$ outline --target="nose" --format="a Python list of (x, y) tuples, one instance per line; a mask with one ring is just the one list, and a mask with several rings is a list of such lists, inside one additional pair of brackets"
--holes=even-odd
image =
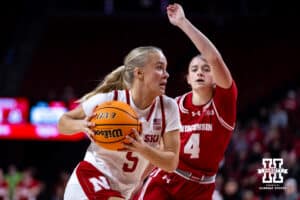
[(200, 70), (197, 71), (197, 76), (204, 77), (204, 73)]
[(164, 74), (163, 74), (166, 79), (169, 77), (169, 73), (165, 70), (164, 69)]

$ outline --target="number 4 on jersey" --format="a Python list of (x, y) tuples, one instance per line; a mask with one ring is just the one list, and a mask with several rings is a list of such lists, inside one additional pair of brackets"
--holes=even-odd
[(193, 133), (189, 138), (187, 143), (185, 144), (184, 149), (184, 153), (186, 154), (190, 154), (190, 158), (195, 159), (199, 158), (200, 148), (200, 134), (194, 133)]

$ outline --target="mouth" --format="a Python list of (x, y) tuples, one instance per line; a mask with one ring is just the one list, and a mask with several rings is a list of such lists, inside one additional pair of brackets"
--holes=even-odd
[(162, 82), (161, 81), (160, 86), (164, 86), (164, 88), (167, 84), (167, 82)]
[(204, 79), (198, 79), (194, 82), (199, 83), (204, 83)]
[(166, 88), (167, 83), (165, 82), (161, 83), (160, 82), (159, 86), (164, 89)]

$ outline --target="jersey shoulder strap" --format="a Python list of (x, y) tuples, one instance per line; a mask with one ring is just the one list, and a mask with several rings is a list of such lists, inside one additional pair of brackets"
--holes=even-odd
[[(125, 90), (126, 99), (126, 103), (130, 105), (130, 98), (129, 91), (127, 90)], [(118, 101), (118, 93), (119, 95), (118, 90), (114, 90), (114, 94), (113, 99), (114, 101)]]
[(161, 108), (162, 122), (162, 128), (161, 135), (163, 135), (165, 131), (166, 127), (166, 120), (164, 107), (163, 96), (160, 96), (160, 102)]

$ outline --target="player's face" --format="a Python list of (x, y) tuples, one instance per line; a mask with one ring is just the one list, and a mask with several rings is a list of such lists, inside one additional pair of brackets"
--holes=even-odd
[(187, 79), (188, 84), (192, 87), (193, 90), (205, 87), (209, 87), (213, 86), (213, 80), (210, 66), (207, 63), (207, 62), (202, 59), (198, 56), (194, 58), (193, 58), (191, 62), (190, 62), (188, 74)]
[(166, 70), (167, 66), (167, 62), (165, 56), (160, 52), (156, 52), (158, 53), (153, 53), (149, 54), (149, 57), (147, 63), (143, 68), (144, 79), (144, 83), (147, 87), (148, 92), (152, 93), (154, 96), (158, 96), (164, 94), (166, 89), (167, 81), (167, 80), (169, 76), (168, 72)]

